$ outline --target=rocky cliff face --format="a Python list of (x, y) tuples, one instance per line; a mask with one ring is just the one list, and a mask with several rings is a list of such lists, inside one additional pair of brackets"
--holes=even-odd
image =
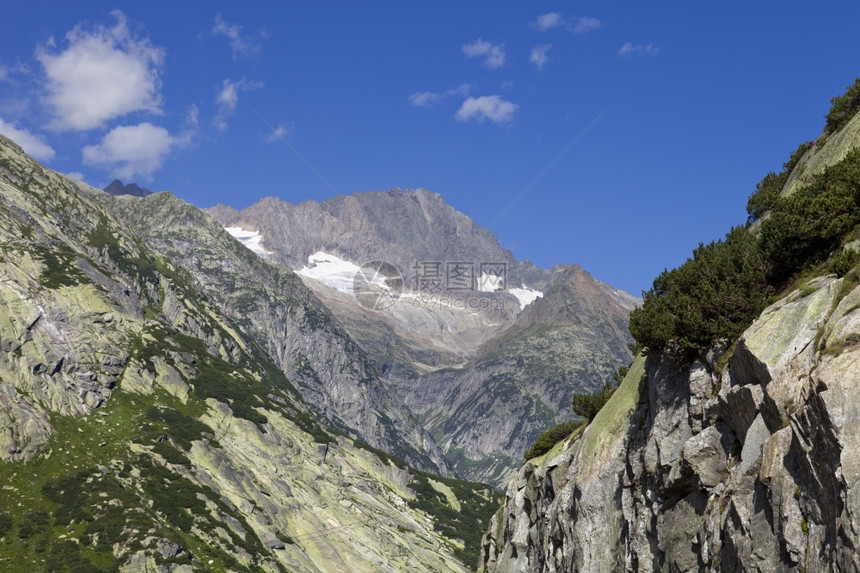
[[(362, 411), (385, 406), (384, 393), (340, 397), (362, 381), (362, 353), (350, 354), (349, 339), (289, 271), (275, 269), (239, 245), (209, 219), (210, 235), (193, 208), (167, 195), (115, 199), (41, 167), (8, 140), (0, 136), (0, 481), (0, 570), (150, 571), (412, 571), (416, 568), (464, 573), (473, 562), (474, 537), (495, 497), (488, 488), (420, 473), (345, 431), (349, 415), (366, 421), (367, 440), (390, 436), (383, 416), (362, 418)], [(242, 301), (241, 288), (234, 299), (213, 288), (216, 279), (237, 280), (257, 281), (261, 296)], [(317, 411), (301, 397), (316, 392), (331, 404), (333, 427), (316, 420)], [(307, 357), (305, 378), (287, 379), (297, 352), (310, 354), (313, 346), (320, 354)], [(311, 373), (331, 360), (332, 377), (316, 380)], [(407, 438), (396, 442), (416, 454)], [(347, 409), (338, 400), (360, 403)], [(200, 240), (200, 249), (182, 248)]]
[[(860, 294), (856, 266), (841, 279), (829, 274), (799, 281), (798, 287), (764, 310), (731, 347), (712, 348), (706, 357), (682, 369), (657, 352), (636, 359), (622, 384), (587, 427), (579, 429), (545, 455), (526, 464), (509, 484), (504, 507), (496, 514), (484, 537), (482, 564), (485, 572), (606, 571), (860, 571), (857, 540), (860, 526), (858, 402), (854, 389), (860, 370)], [(859, 115), (839, 132), (811, 147), (795, 168), (782, 193), (789, 194), (858, 145)], [(846, 251), (857, 248), (856, 230), (843, 239)]]
[(636, 570), (855, 571), (860, 565), (856, 552), (858, 451), (856, 400), (850, 391), (859, 370), (860, 288), (846, 279), (820, 278), (809, 284), (804, 296), (797, 290), (767, 309), (744, 334), (723, 370), (719, 356), (682, 372), (658, 357), (638, 358), (623, 384), (591, 424), (544, 458), (524, 466), (509, 486), (504, 509), (496, 515), (485, 539), (483, 561), (487, 571), (603, 571)]

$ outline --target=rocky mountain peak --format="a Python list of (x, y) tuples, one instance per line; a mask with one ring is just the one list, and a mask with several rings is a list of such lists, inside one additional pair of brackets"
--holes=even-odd
[(510, 251), (502, 248), (493, 234), (447, 204), (441, 195), (422, 189), (395, 189), (384, 191), (370, 191), (332, 197), (322, 202), (310, 201), (293, 204), (274, 197), (267, 197), (237, 213), (219, 206), (206, 211), (225, 226), (237, 226), (258, 231), (265, 237), (263, 245), (276, 253), (272, 259), (293, 269), (301, 268), (314, 253), (322, 251), (357, 264), (375, 260), (385, 261), (395, 266), (408, 281), (411, 269), (416, 261), (464, 261), (503, 262), (509, 265), (508, 273), (513, 283), (525, 282), (536, 288), (543, 288), (550, 276), (549, 272), (530, 265), (518, 263)]
[(119, 179), (115, 179), (106, 187), (103, 190), (108, 193), (115, 196), (124, 195), (129, 195), (137, 197), (145, 197), (153, 193), (153, 192), (134, 183), (123, 184)]

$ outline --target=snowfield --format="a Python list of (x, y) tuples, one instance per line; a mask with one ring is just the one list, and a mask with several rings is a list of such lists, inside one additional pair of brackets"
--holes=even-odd
[(321, 251), (308, 256), (308, 264), (302, 268), (295, 271), (299, 275), (313, 279), (329, 287), (348, 294), (354, 294), (353, 285), (356, 274), (360, 269), (358, 265)]
[(269, 251), (262, 247), (261, 242), (263, 238), (259, 232), (246, 230), (240, 227), (225, 227), (225, 230), (238, 240), (245, 246), (260, 256), (265, 258), (273, 252)]
[(543, 294), (542, 292), (523, 286), (523, 288), (512, 288), (508, 289), (509, 293), (515, 296), (518, 300), (522, 309), (529, 304), (538, 298), (542, 298)]

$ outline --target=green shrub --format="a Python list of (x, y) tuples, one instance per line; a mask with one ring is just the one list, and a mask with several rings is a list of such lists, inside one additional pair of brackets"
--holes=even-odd
[(799, 289), (799, 298), (803, 298), (813, 293), (819, 289), (816, 286), (807, 284), (803, 286)]
[(630, 331), (636, 340), (652, 350), (669, 350), (681, 362), (691, 360), (719, 340), (734, 340), (764, 307), (771, 290), (767, 283), (767, 263), (757, 245), (756, 239), (744, 227), (734, 227), (724, 240), (700, 246), (694, 251), (692, 258), (676, 269), (665, 271), (655, 279), (652, 289), (644, 293), (643, 305), (630, 314)]
[(746, 209), (748, 213), (748, 222), (753, 222), (759, 219), (766, 212), (771, 210), (778, 200), (781, 192), (787, 181), (787, 175), (777, 174), (771, 171), (756, 185), (756, 191), (749, 197)]
[(205, 433), (212, 434), (213, 432), (209, 426), (202, 422), (171, 408), (161, 408), (154, 406), (150, 406), (146, 413), (147, 418), (154, 421), (163, 422), (166, 426), (166, 432), (173, 442), (187, 450), (191, 448), (191, 442), (202, 438)]
[(8, 531), (12, 528), (13, 524), (12, 520), (9, 516), (4, 514), (0, 514), (0, 537), (4, 536)]
[(606, 382), (601, 390), (592, 394), (578, 394), (573, 396), (572, 402), (572, 406), (574, 413), (590, 421), (602, 408), (614, 392), (617, 387), (610, 382)]
[(571, 421), (562, 423), (544, 433), (539, 437), (531, 448), (524, 453), (524, 460), (533, 459), (546, 453), (554, 447), (559, 442), (565, 439), (575, 430), (580, 426), (581, 422), (573, 422)]
[(834, 133), (840, 129), (850, 121), (860, 108), (860, 78), (856, 78), (854, 83), (846, 88), (846, 92), (841, 96), (838, 96), (831, 99), (831, 108), (825, 117), (826, 121), (824, 132), (826, 135)]
[[(723, 240), (700, 246), (684, 264), (657, 277), (651, 289), (643, 294), (643, 305), (630, 314), (630, 331), (636, 341), (652, 351), (667, 351), (678, 363), (686, 363), (699, 356), (718, 341), (730, 342), (736, 339), (766, 305), (770, 296), (789, 287), (805, 269), (821, 270), (817, 266), (831, 259), (830, 268), (838, 274), (850, 273), (860, 256), (839, 250), (840, 244), (860, 226), (860, 148), (849, 152), (843, 160), (819, 173), (810, 184), (795, 190), (790, 196), (772, 196), (780, 180), (788, 175), (805, 150), (805, 144), (796, 150), (780, 175), (768, 174), (758, 190), (768, 189), (764, 198), (751, 199), (751, 220), (767, 209), (771, 215), (762, 220), (756, 236), (746, 228), (736, 227)], [(808, 294), (812, 291), (807, 287), (801, 294)]]
[[(501, 501), (487, 485), (446, 478), (422, 472), (415, 472), (409, 486), (416, 494), (415, 499), (406, 501), (411, 508), (422, 510), (433, 517), (433, 526), (435, 530), (450, 539), (459, 539), (463, 541), (463, 547), (453, 547), (454, 555), (464, 563), (472, 562), (480, 550), (482, 535)], [(445, 495), (435, 490), (429, 482), (431, 480), (445, 484), (450, 488), (460, 503), (460, 511), (456, 510), (450, 506)]]
[(166, 441), (156, 442), (153, 447), (153, 451), (166, 460), (166, 462), (175, 465), (181, 465), (190, 467), (191, 463), (187, 457), (173, 446)]
[(856, 267), (860, 262), (860, 252), (850, 248), (844, 249), (835, 257), (831, 260), (830, 265), (831, 271), (837, 275), (837, 277), (843, 277)]
[(772, 284), (782, 286), (803, 267), (825, 260), (838, 246), (844, 235), (860, 222), (860, 148), (848, 153), (842, 161), (828, 168), (816, 177), (812, 183), (779, 200), (761, 227), (761, 248), (770, 265), (769, 280)]
[(54, 519), (57, 524), (68, 524), (74, 521), (79, 522), (92, 521), (93, 517), (90, 511), (86, 489), (86, 481), (91, 476), (91, 472), (83, 470), (71, 475), (58, 477), (49, 481), (42, 486), (41, 490), (45, 498), (60, 505), (53, 513)]
[(792, 171), (802, 157), (811, 146), (811, 141), (800, 145), (791, 155), (788, 161), (784, 163), (782, 171), (778, 174), (771, 171), (756, 186), (756, 191), (749, 197), (746, 209), (748, 213), (748, 224), (761, 218), (764, 213), (770, 211), (776, 204), (784, 187), (787, 182)]

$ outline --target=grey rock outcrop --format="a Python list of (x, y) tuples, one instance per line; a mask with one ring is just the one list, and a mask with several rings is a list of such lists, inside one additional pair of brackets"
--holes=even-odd
[(801, 294), (798, 290), (768, 308), (743, 335), (724, 371), (716, 370), (716, 360), (681, 371), (656, 356), (638, 358), (628, 377), (587, 429), (552, 460), (522, 468), (508, 488), (505, 506), (485, 535), (482, 564), (488, 572), (589, 571), (856, 571), (860, 566), (856, 545), (860, 497), (857, 492), (860, 442), (858, 397), (850, 390), (860, 371), (860, 309), (860, 287), (845, 289), (844, 279), (818, 278)]
[(108, 186), (104, 188), (104, 191), (112, 195), (128, 195), (138, 197), (144, 197), (153, 193), (153, 192), (134, 183), (124, 184), (118, 179), (111, 182)]

